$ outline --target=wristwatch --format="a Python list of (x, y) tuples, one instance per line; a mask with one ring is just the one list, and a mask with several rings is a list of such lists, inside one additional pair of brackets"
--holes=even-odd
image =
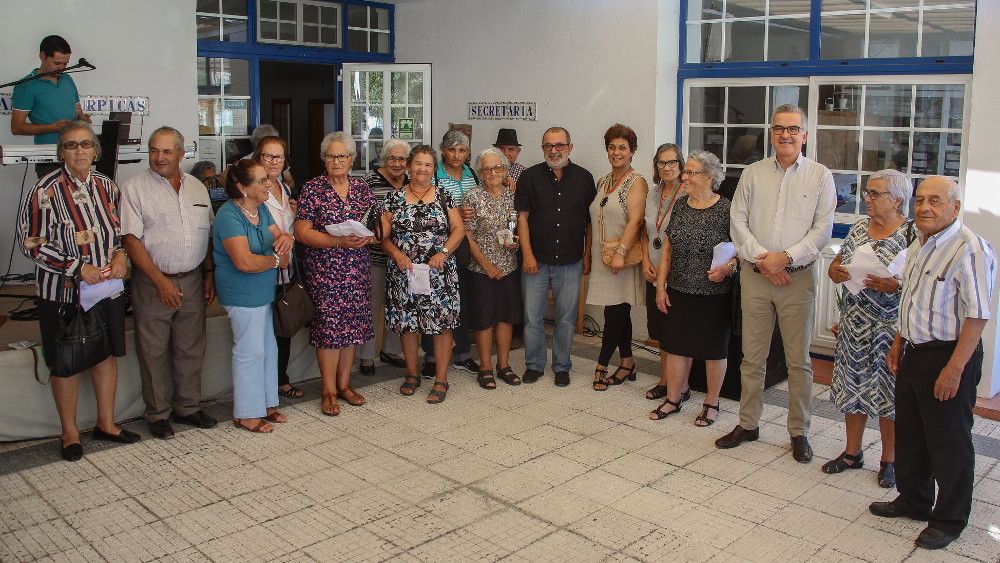
[(900, 280), (898, 280), (898, 284), (896, 289), (896, 293), (901, 293), (903, 288), (903, 282)]
[(450, 251), (449, 250), (446, 246), (442, 246), (440, 252), (446, 255), (448, 255)]

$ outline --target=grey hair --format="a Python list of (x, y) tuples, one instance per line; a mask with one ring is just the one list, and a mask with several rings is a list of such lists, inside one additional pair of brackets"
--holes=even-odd
[[(74, 120), (62, 126), (58, 133), (57, 144), (61, 149), (65, 136), (72, 131), (79, 130), (86, 130), (90, 135), (91, 139), (94, 143), (96, 152), (96, 159), (100, 159), (101, 155), (101, 146), (99, 140), (88, 122), (80, 120)], [(62, 156), (60, 154), (58, 159), (62, 160)]]
[(253, 131), (250, 137), (251, 144), (255, 147), (259, 144), (260, 140), (268, 136), (280, 137), (279, 131), (272, 124), (259, 124)]
[(379, 154), (380, 162), (384, 165), (390, 151), (395, 148), (403, 148), (408, 155), (410, 150), (410, 146), (407, 142), (397, 138), (393, 138), (386, 141), (383, 145)]
[(959, 201), (961, 197), (961, 195), (958, 183), (954, 180), (950, 178), (945, 177), (948, 187), (947, 194), (950, 202)]
[(334, 142), (344, 143), (347, 148), (353, 162), (357, 154), (357, 147), (355, 141), (352, 136), (344, 131), (336, 131), (328, 134), (322, 139), (320, 154), (321, 159), (325, 161), (327, 150), (330, 144)]
[(498, 157), (501, 163), (505, 168), (509, 168), (509, 161), (505, 155), (497, 148), (494, 147), (490, 147), (480, 152), (477, 156), (475, 164), (475, 170), (482, 172), (482, 160), (487, 156), (493, 155)]
[(772, 124), (777, 114), (782, 113), (798, 113), (801, 117), (802, 129), (807, 130), (808, 117), (805, 111), (800, 107), (793, 104), (783, 104), (774, 109), (772, 113), (771, 120)]
[(184, 138), (180, 131), (175, 128), (168, 126), (161, 126), (152, 132), (149, 138), (150, 140), (158, 134), (165, 133), (169, 133), (173, 135), (175, 140), (175, 149), (181, 152), (184, 152)]
[(191, 169), (190, 174), (194, 176), (199, 179), (201, 174), (207, 170), (217, 170), (217, 167), (213, 161), (204, 160), (196, 163)]
[(554, 126), (547, 129), (543, 134), (543, 139), (545, 135), (551, 133), (560, 133), (558, 132), (565, 133), (567, 145), (572, 143), (570, 134), (568, 130), (560, 126)]
[(703, 173), (708, 174), (712, 181), (712, 190), (717, 192), (725, 176), (724, 168), (716, 155), (710, 152), (702, 150), (693, 150), (688, 155), (688, 159), (694, 160), (700, 163), (703, 168)]
[(452, 129), (445, 133), (442, 139), (440, 146), (442, 150), (447, 147), (458, 146), (463, 146), (470, 147), (470, 139), (465, 133), (457, 129)]
[(868, 182), (875, 180), (885, 180), (889, 196), (893, 198), (901, 198), (901, 204), (897, 206), (898, 210), (904, 213), (913, 191), (913, 186), (911, 182), (904, 173), (894, 169), (883, 169), (874, 173), (869, 177)]

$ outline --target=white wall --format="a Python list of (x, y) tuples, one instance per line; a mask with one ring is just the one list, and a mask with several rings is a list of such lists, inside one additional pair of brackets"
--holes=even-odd
[[(179, 129), (188, 141), (197, 139), (196, 40), (194, 20), (195, 0), (171, 0), (165, 3), (146, 0), (4, 0), (0, 34), (3, 39), (4, 55), (0, 60), (0, 82), (9, 82), (22, 77), (38, 66), (38, 44), (45, 35), (58, 34), (67, 39), (73, 49), (72, 63), (82, 56), (97, 66), (97, 70), (73, 75), (81, 95), (128, 95), (145, 96), (150, 99), (150, 114), (144, 117), (143, 137), (161, 125), (170, 125)], [(14, 243), (14, 226), (26, 165), (0, 167), (0, 274), (7, 271), (9, 252)], [(0, 145), (34, 143), (31, 137), (14, 136), (10, 132), (8, 115), (0, 116)], [(15, 249), (11, 273), (32, 272), (30, 263)], [(147, 166), (143, 163), (119, 167), (119, 180), (126, 179)], [(32, 166), (27, 169), (26, 188), (34, 184), (36, 177)]]
[[(1000, 89), (1000, 70), (993, 58), (1000, 50), (1000, 35), (994, 31), (1000, 28), (1000, 2), (979, 1), (977, 5), (976, 59), (971, 89), (971, 110), (963, 203), (965, 224), (992, 243), (996, 252), (1000, 251), (1000, 161), (997, 157), (997, 132), (1000, 128), (1000, 112), (997, 108), (996, 94)], [(983, 338), (984, 348), (986, 353), (983, 378), (978, 389), (978, 396), (991, 397), (1000, 392), (1000, 342), (997, 336), (999, 323), (995, 320), (987, 325)], [(997, 293), (995, 288), (993, 303), (993, 319), (997, 318)]]

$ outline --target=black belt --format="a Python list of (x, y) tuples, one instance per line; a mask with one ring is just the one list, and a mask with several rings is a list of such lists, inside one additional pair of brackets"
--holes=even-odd
[(190, 271), (174, 274), (163, 273), (164, 276), (171, 279), (181, 279), (200, 270), (197, 268)]
[[(793, 273), (809, 268), (815, 263), (813, 262), (805, 265), (795, 266), (789, 266), (784, 269), (788, 273)], [(762, 273), (757, 264), (749, 261), (746, 261), (751, 267), (753, 271), (758, 273)]]
[(937, 348), (942, 347), (953, 346), (957, 344), (957, 340), (931, 340), (931, 341), (920, 343), (915, 343), (910, 341), (906, 341), (906, 344), (912, 348), (918, 349), (925, 348)]

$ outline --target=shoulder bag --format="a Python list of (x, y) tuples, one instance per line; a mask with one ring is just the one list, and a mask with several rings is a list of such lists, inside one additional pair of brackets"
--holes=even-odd
[[(272, 304), (274, 332), (276, 337), (291, 338), (309, 322), (315, 314), (315, 307), (304, 286), (301, 278), (301, 274), (297, 266), (297, 260), (293, 259), (293, 275), (291, 281), (286, 284), (281, 284), (279, 292)], [(277, 269), (277, 277), (279, 284), (281, 279), (281, 269)]]
[[(600, 214), (599, 218), (601, 245), (601, 253), (604, 264), (610, 266), (613, 258), (621, 242), (621, 238), (617, 237), (608, 239), (605, 238), (603, 213), (604, 205), (600, 205)], [(636, 265), (640, 263), (642, 259), (642, 248), (638, 239), (628, 251), (624, 257), (626, 267)]]

